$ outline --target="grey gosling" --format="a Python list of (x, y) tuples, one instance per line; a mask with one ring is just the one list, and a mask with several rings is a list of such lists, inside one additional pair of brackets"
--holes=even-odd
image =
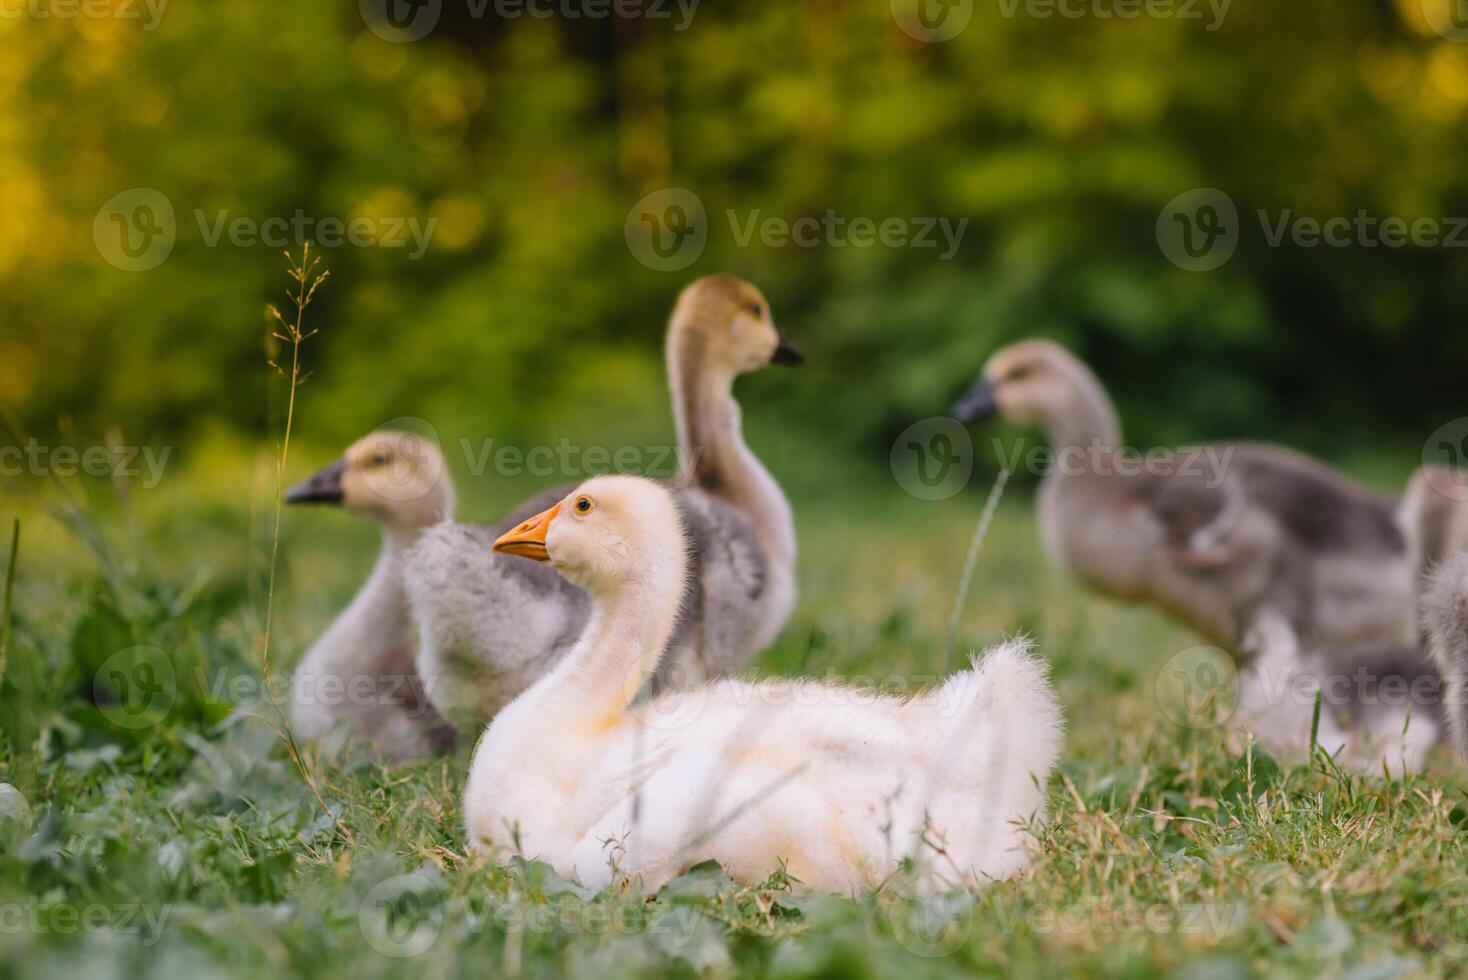
[[(1269, 692), (1319, 668), (1308, 651), (1346, 651), (1364, 644), (1410, 644), (1414, 587), (1405, 538), (1397, 523), (1396, 503), (1353, 482), (1317, 461), (1278, 446), (1243, 443), (1124, 455), (1119, 417), (1103, 386), (1081, 361), (1053, 341), (1025, 340), (992, 355), (978, 381), (951, 411), (965, 424), (996, 414), (1011, 422), (1044, 428), (1056, 460), (1040, 487), (1040, 524), (1050, 560), (1091, 588), (1114, 597), (1156, 603), (1245, 664), (1240, 688), (1244, 706), (1269, 703), (1271, 712), (1282, 712)], [(1306, 703), (1274, 720), (1292, 731), (1308, 732), (1312, 706)]]
[(369, 740), (385, 756), (401, 759), (418, 758), (453, 745), (453, 734), (427, 701), (414, 664), (416, 637), (402, 580), (401, 557), (424, 530), (453, 512), (454, 492), (437, 447), (413, 434), (380, 430), (357, 442), (338, 460), (291, 489), (284, 498), (289, 505), (316, 504), (339, 506), (380, 525), (383, 546), (373, 571), (354, 598), (305, 654), (293, 676), (290, 715), (294, 732), (305, 741), (328, 742), (328, 738)]

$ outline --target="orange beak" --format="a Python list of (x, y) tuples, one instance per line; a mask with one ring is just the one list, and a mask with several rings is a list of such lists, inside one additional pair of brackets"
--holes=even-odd
[(527, 520), (495, 541), (493, 548), (495, 552), (519, 556), (538, 561), (548, 561), (549, 557), (546, 545), (546, 534), (551, 523), (559, 513), (561, 504), (557, 503), (549, 509)]

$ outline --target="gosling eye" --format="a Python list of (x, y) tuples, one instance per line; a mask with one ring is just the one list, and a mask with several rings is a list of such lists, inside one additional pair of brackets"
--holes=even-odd
[(369, 461), (369, 466), (374, 467), (381, 467), (387, 465), (388, 461), (388, 457), (386, 453), (379, 452), (374, 454)]
[(594, 507), (593, 501), (587, 496), (579, 496), (573, 505), (577, 513), (584, 515), (590, 513)]
[(1020, 366), (1011, 371), (1005, 380), (1009, 382), (1019, 382), (1024, 380), (1030, 376), (1032, 372), (1031, 368), (1027, 366)]
[(763, 319), (764, 311), (763, 305), (757, 302), (750, 304), (749, 309), (750, 313), (757, 319)]

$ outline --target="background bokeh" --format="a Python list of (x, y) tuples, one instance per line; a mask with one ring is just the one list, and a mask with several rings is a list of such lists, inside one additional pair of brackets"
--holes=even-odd
[[(959, 427), (940, 417), (998, 344), (1035, 333), (1065, 341), (1092, 363), (1117, 400), (1135, 446), (1250, 436), (1300, 446), (1384, 490), (1400, 488), (1429, 448), (1468, 449), (1461, 366), (1468, 362), (1468, 247), (1270, 246), (1281, 217), (1431, 220), (1468, 246), (1468, 0), (700, 0), (646, 0), (671, 17), (572, 18), (608, 0), (532, 0), (543, 18), (500, 0), (0, 0), (0, 575), (15, 572), (13, 601), (0, 595), (0, 978), (711, 977), (1463, 977), (1468, 955), (1468, 785), (1444, 746), (1424, 775), (1354, 774), (1327, 757), (1275, 760), (1219, 711), (1180, 714), (1167, 701), (1202, 640), (1155, 609), (1098, 598), (1049, 570), (1037, 534), (1033, 472), (1015, 474), (977, 551), (970, 544), (1011, 426)], [(294, 666), (358, 592), (381, 547), (376, 527), (337, 508), (281, 508), (279, 491), (384, 422), (437, 432), (457, 481), (463, 520), (498, 520), (514, 502), (593, 470), (587, 454), (548, 474), (475, 466), (500, 447), (662, 451), (673, 438), (660, 349), (668, 310), (688, 280), (719, 271), (756, 281), (810, 360), (739, 382), (748, 441), (787, 492), (799, 528), (799, 600), (789, 623), (748, 671), (905, 691), (1007, 636), (1028, 635), (1051, 667), (1070, 728), (1035, 869), (935, 918), (896, 893), (795, 898), (780, 878), (748, 889), (698, 871), (648, 905), (639, 895), (586, 897), (543, 867), (500, 869), (467, 859), (459, 804), (471, 749), (409, 766), (299, 752), (277, 713)], [(288, 453), (282, 452), (290, 390), (265, 308), (289, 286), (282, 249), (229, 235), (297, 219), (434, 225), (427, 247), (321, 247), (330, 275), (310, 308)], [(830, 215), (844, 221), (965, 224), (959, 249), (741, 242), (740, 228)], [(1187, 262), (1167, 234), (1202, 203), (1233, 210), (1236, 247)], [(969, 433), (975, 464), (933, 495), (910, 453)], [(70, 478), (53, 470), (109, 445), (143, 447), (133, 478)], [(431, 915), (431, 949), (397, 960), (374, 942), (415, 908)], [(672, 235), (676, 262), (650, 255), (642, 219), (681, 213), (707, 241)], [(35, 438), (40, 466), (14, 477), (9, 452)], [(78, 932), (57, 915), (100, 908), (107, 922)], [(689, 939), (672, 942), (657, 920), (691, 911)], [(157, 934), (128, 932), (140, 906), (168, 919)], [(427, 901), (392, 898), (428, 875)], [(916, 5), (951, 40), (927, 42)], [(563, 911), (542, 930), (503, 923)]]
[[(1236, 0), (1220, 25), (1205, 3), (1200, 18), (1036, 17), (1009, 3), (975, 2), (967, 28), (947, 43), (923, 43), (901, 30), (887, 2), (702, 2), (682, 31), (676, 6), (669, 20), (509, 17), (444, 0), (431, 33), (408, 44), (383, 39), (355, 3), (170, 2), (153, 23), (141, 2), (137, 18), (0, 18), (0, 401), (30, 433), (121, 431), (128, 441), (173, 444), (185, 465), (214, 439), (260, 440), (279, 421), (263, 306), (286, 285), (278, 249), (208, 242), (198, 218), (389, 217), (437, 221), (427, 252), (345, 245), (323, 251), (333, 276), (314, 309), (297, 436), (335, 446), (388, 418), (418, 415), (446, 431), (525, 440), (667, 430), (659, 341), (675, 293), (694, 275), (727, 270), (759, 282), (812, 359), (802, 375), (755, 379), (755, 395), (785, 433), (882, 467), (891, 438), (914, 419), (938, 413), (1001, 340), (1042, 333), (1076, 346), (1113, 388), (1136, 443), (1247, 436), (1285, 440), (1336, 459), (1381, 453), (1404, 478), (1428, 433), (1461, 413), (1460, 366), (1468, 349), (1468, 248), (1270, 247), (1256, 215), (1446, 217), (1468, 214), (1468, 45), (1442, 29), (1456, 0)], [(971, 219), (957, 255), (945, 262), (936, 249), (740, 246), (724, 214)], [(1227, 193), (1243, 218), (1237, 255), (1213, 273), (1182, 271), (1157, 246), (1158, 213), (1179, 194), (1207, 186)], [(646, 195), (671, 187), (692, 189), (709, 209), (708, 247), (690, 268), (665, 273), (641, 265), (623, 237), (629, 210)], [(177, 244), (158, 268), (130, 273), (104, 260), (92, 232), (103, 202), (136, 187), (162, 192), (177, 213)]]

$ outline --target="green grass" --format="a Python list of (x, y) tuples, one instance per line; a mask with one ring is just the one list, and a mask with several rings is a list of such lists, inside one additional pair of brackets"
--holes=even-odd
[[(1345, 774), (1327, 760), (1276, 762), (1222, 724), (1174, 725), (1158, 701), (1168, 659), (1199, 641), (1157, 614), (1085, 596), (1047, 571), (1038, 547), (1029, 486), (1013, 485), (981, 556), (958, 636), (965, 651), (1024, 631), (1052, 663), (1070, 727), (1037, 863), (1019, 879), (922, 907), (898, 895), (796, 898), (777, 876), (762, 887), (737, 887), (712, 868), (695, 869), (650, 903), (613, 895), (588, 896), (541, 866), (494, 869), (466, 859), (459, 806), (468, 753), (426, 764), (384, 766), (362, 757), (327, 766), (308, 758), (315, 792), (287, 755), (270, 709), (246, 703), (260, 691), (269, 458), (176, 477), (139, 503), (144, 546), (101, 493), (82, 505), (109, 542), (107, 563), (26, 497), (9, 662), (0, 696), (0, 779), (19, 788), (0, 795), (0, 977), (118, 976), (447, 977), (673, 974), (1096, 976), (1450, 976), (1468, 971), (1468, 890), (1464, 775), (1443, 753), (1428, 772), (1402, 780)], [(927, 504), (871, 479), (827, 480), (810, 473), (791, 483), (801, 534), (801, 604), (778, 644), (757, 662), (758, 671), (894, 681), (940, 673), (953, 595), (986, 486), (980, 478), (958, 499)], [(282, 540), (272, 662), (288, 666), (356, 588), (376, 547), (374, 532), (342, 514), (288, 513)], [(528, 487), (500, 484), (477, 488), (466, 515), (485, 518)], [(292, 468), (309, 469), (312, 454), (300, 449)]]

